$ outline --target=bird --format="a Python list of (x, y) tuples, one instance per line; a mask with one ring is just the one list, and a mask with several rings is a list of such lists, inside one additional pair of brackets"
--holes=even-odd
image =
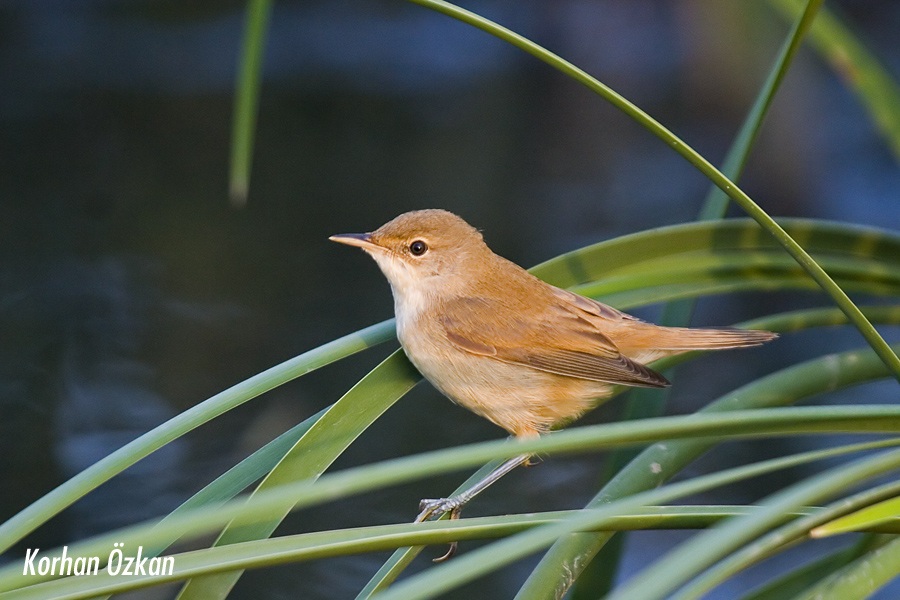
[[(662, 388), (670, 385), (666, 378), (646, 365), (654, 360), (695, 350), (715, 350), (756, 346), (778, 337), (772, 332), (756, 330), (664, 327), (640, 319), (598, 301), (546, 283), (514, 263), (492, 252), (479, 231), (460, 217), (441, 208), (405, 212), (370, 233), (336, 234), (329, 240), (360, 248), (372, 257), (390, 284), (394, 302), (397, 336), (408, 359), (433, 386), (452, 401), (485, 418), (519, 439), (531, 438), (565, 426), (610, 397), (617, 385)], [(508, 472), (529, 462), (532, 456), (524, 454), (508, 460), (469, 489), (453, 497), (422, 500), (418, 522), (448, 513), (456, 519), (463, 505)]]

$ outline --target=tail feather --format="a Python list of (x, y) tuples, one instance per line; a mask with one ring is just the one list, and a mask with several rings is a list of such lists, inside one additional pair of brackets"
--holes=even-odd
[(678, 351), (699, 350), (713, 350), (757, 346), (779, 337), (776, 333), (760, 330), (722, 329), (682, 328), (666, 327), (658, 329), (654, 341), (655, 347), (660, 350)]

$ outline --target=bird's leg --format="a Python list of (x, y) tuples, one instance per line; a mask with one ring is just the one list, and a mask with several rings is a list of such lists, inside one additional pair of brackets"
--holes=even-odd
[(508, 460), (470, 487), (457, 495), (448, 498), (432, 499), (423, 499), (420, 503), (420, 513), (415, 521), (420, 522), (429, 520), (433, 517), (439, 517), (447, 512), (456, 511), (457, 515), (463, 506), (499, 479), (517, 467), (529, 463), (530, 455), (524, 454)]
[[(463, 506), (472, 499), (502, 477), (519, 466), (528, 464), (532, 455), (524, 454), (508, 460), (489, 473), (483, 478), (467, 489), (456, 495), (448, 498), (432, 499), (423, 499), (420, 503), (420, 513), (414, 522), (423, 522), (434, 518), (438, 518), (449, 511), (451, 520), (458, 519)], [(433, 562), (442, 562), (452, 557), (456, 553), (457, 542), (452, 542), (447, 553), (439, 558), (433, 559)]]

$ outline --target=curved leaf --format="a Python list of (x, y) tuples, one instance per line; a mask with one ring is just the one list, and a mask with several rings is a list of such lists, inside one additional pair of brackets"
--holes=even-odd
[(827, 537), (844, 533), (862, 531), (879, 524), (893, 520), (900, 512), (900, 497), (895, 497), (872, 505), (824, 524), (810, 531), (810, 536), (816, 538)]
[(797, 600), (852, 600), (868, 598), (879, 589), (897, 576), (900, 563), (900, 538), (895, 537), (887, 543), (865, 554), (803, 593), (797, 596)]
[[(247, 501), (251, 506), (257, 493), (295, 481), (315, 481), (357, 437), (395, 402), (421, 380), (421, 376), (409, 362), (403, 352), (398, 349), (362, 379), (311, 426), (259, 485)], [(214, 546), (224, 546), (240, 542), (265, 538), (271, 535), (295, 504), (289, 498), (282, 506), (267, 508), (268, 519), (260, 522), (257, 518), (246, 523), (237, 518), (223, 530)], [(178, 596), (183, 600), (194, 599), (209, 600), (226, 597), (243, 572), (233, 571), (189, 580)]]
[(828, 576), (870, 550), (884, 543), (883, 539), (887, 536), (873, 535), (866, 535), (860, 542), (849, 548), (845, 548), (830, 554), (822, 558), (803, 565), (741, 596), (740, 600), (792, 600), (797, 593), (806, 589), (820, 580)]
[[(370, 490), (480, 464), (490, 459), (507, 458), (524, 453), (553, 454), (563, 452), (579, 452), (646, 443), (661, 439), (707, 437), (714, 439), (834, 432), (882, 433), (900, 430), (900, 406), (871, 405), (850, 407), (813, 407), (766, 409), (668, 417), (575, 428), (551, 434), (537, 439), (485, 442), (386, 461), (322, 476), (318, 481), (304, 480), (259, 492), (251, 503), (238, 499), (217, 506), (215, 510), (202, 507), (172, 518), (164, 525), (151, 523), (105, 534), (84, 544), (108, 550), (114, 542), (122, 542), (128, 547), (153, 546), (171, 538), (175, 531), (185, 539), (211, 532), (237, 518), (243, 523), (270, 522), (272, 511), (279, 511), (288, 503), (299, 509)], [(14, 569), (4, 571), (0, 583), (1, 592), (41, 579), (37, 576), (25, 577)]]
[(797, 262), (848, 317), (896, 378), (900, 381), (900, 359), (842, 289), (797, 241), (741, 189), (701, 155), (648, 114), (601, 82), (573, 64), (522, 36), (492, 21), (443, 0), (410, 0), (415, 3), (424, 6), (478, 28), (525, 51), (574, 79), (638, 122), (688, 161), (724, 192), (770, 235)]
[(216, 417), (284, 383), (345, 357), (391, 339), (394, 334), (394, 322), (390, 320), (360, 330), (311, 350), (260, 373), (214, 396), (165, 422), (97, 462), (30, 505), (0, 526), (0, 553), (4, 552), (26, 535), (95, 488), (158, 449)]
[[(761, 537), (740, 547), (737, 551), (707, 570), (679, 592), (672, 600), (686, 600), (700, 598), (710, 590), (741, 570), (759, 562), (790, 545), (806, 538), (810, 529), (835, 517), (900, 493), (900, 482), (894, 481), (840, 499), (827, 506), (812, 510), (806, 515), (792, 519), (786, 518), (787, 524), (772, 529)], [(881, 523), (896, 522), (896, 514)], [(873, 523), (864, 529), (868, 531), (879, 525)]]
[[(756, 408), (789, 404), (814, 395), (884, 376), (883, 365), (870, 353), (863, 351), (827, 356), (796, 365), (759, 379), (722, 397), (696, 414)], [(606, 484), (586, 507), (593, 508), (653, 487), (669, 479), (714, 445), (715, 441), (698, 439), (657, 444), (646, 449)], [(609, 539), (609, 534), (570, 536), (557, 542), (547, 553), (520, 590), (519, 598), (558, 596), (565, 592), (580, 570), (578, 566), (588, 563)]]
[[(893, 152), (896, 160), (900, 161), (900, 86), (890, 73), (838, 17), (834, 12), (823, 9), (813, 25), (809, 38), (813, 47), (822, 54), (844, 83), (855, 92), (870, 115), (871, 119)], [(794, 17), (802, 7), (798, 0), (769, 0), (770, 4), (790, 17)]]
[(237, 82), (235, 106), (232, 123), (232, 139), (229, 183), (231, 199), (234, 206), (244, 206), (248, 195), (260, 91), (264, 50), (271, 14), (272, 0), (249, 0), (247, 6), (246, 21)]
[[(566, 521), (533, 529), (480, 548), (397, 584), (381, 594), (383, 600), (413, 600), (432, 597), (473, 580), (482, 575), (533, 553), (563, 536), (592, 527), (612, 509), (628, 507), (633, 503), (639, 504), (661, 492), (680, 488), (681, 484), (673, 484), (661, 489), (644, 492), (612, 502), (602, 507), (581, 511)], [(746, 535), (745, 530), (755, 531), (763, 527), (765, 523), (781, 519), (785, 510), (793, 510), (795, 503), (804, 498), (818, 498), (900, 467), (900, 450), (893, 450), (834, 468), (810, 480), (795, 485), (773, 498), (771, 503), (745, 517), (728, 520), (719, 528), (735, 534), (735, 538), (723, 535), (710, 540), (707, 546), (698, 546), (696, 554), (672, 558), (672, 562), (679, 558), (685, 563), (683, 571), (672, 570), (665, 564), (654, 571), (659, 578), (643, 578), (634, 584), (616, 590), (610, 598), (636, 598), (649, 599), (661, 597), (662, 591), (689, 572), (691, 568), (707, 559), (712, 552), (733, 539)], [(701, 536), (712, 538), (701, 533), (693, 539)]]
[(629, 598), (641, 598), (652, 600), (664, 598), (705, 567), (711, 565), (723, 554), (740, 547), (775, 525), (783, 521), (785, 513), (799, 507), (832, 497), (868, 479), (900, 468), (900, 451), (893, 450), (846, 465), (842, 465), (785, 488), (759, 503), (758, 509), (749, 515), (729, 520), (717, 527), (700, 533), (670, 552), (664, 557), (618, 588), (609, 596), (609, 600), (623, 600)]
[[(44, 598), (49, 597), (86, 598), (99, 593), (111, 593), (223, 571), (381, 550), (409, 543), (445, 543), (451, 540), (477, 539), (508, 535), (543, 525), (564, 524), (567, 519), (580, 516), (575, 510), (533, 515), (524, 515), (389, 525), (302, 534), (235, 544), (174, 555), (177, 571), (165, 577), (147, 576), (128, 579), (119, 576), (75, 577), (32, 586), (10, 594), (9, 598)], [(780, 470), (867, 449), (897, 445), (900, 439), (870, 443), (849, 445), (839, 448), (806, 452), (730, 469), (648, 492), (639, 498), (631, 498), (593, 513), (593, 528), (626, 528), (640, 523), (644, 526), (670, 526), (679, 519), (686, 526), (704, 525), (711, 520), (720, 520), (726, 514), (746, 514), (754, 509), (746, 506), (743, 510), (688, 507), (643, 507), (652, 502), (665, 501)], [(808, 514), (804, 509), (796, 514)]]

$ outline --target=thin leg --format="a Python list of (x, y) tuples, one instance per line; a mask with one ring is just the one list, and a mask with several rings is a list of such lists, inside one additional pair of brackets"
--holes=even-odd
[(457, 511), (457, 516), (460, 508), (502, 477), (517, 467), (529, 463), (530, 455), (524, 454), (511, 459), (500, 465), (486, 476), (466, 490), (450, 498), (430, 499), (423, 499), (420, 503), (420, 512), (415, 522), (422, 522), (451, 511)]
[[(414, 522), (423, 522), (434, 518), (438, 518), (449, 511), (451, 520), (458, 519), (463, 506), (472, 499), (502, 477), (519, 466), (528, 464), (532, 456), (525, 454), (511, 459), (503, 463), (469, 488), (459, 494), (449, 498), (433, 499), (423, 499), (420, 503), (420, 513)], [(446, 554), (438, 558), (433, 559), (433, 562), (439, 563), (447, 560), (455, 554), (457, 547), (457, 542), (452, 542)]]

